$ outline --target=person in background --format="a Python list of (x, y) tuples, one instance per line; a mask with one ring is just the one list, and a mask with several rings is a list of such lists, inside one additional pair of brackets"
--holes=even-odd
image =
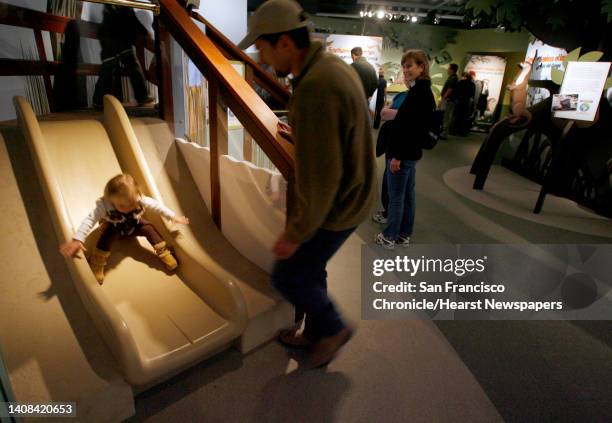
[(115, 86), (119, 83), (115, 76), (122, 67), (127, 71), (137, 101), (140, 106), (152, 105), (154, 99), (148, 95), (144, 74), (135, 54), (134, 47), (139, 37), (148, 37), (149, 33), (137, 18), (133, 9), (124, 6), (104, 5), (103, 20), (98, 30), (101, 47), (101, 65), (99, 77), (95, 87), (93, 99), (94, 106), (101, 107), (103, 96), (107, 94), (113, 94)]
[(374, 122), (373, 126), (375, 130), (380, 127), (381, 116), (381, 112), (385, 104), (387, 83), (384, 77), (384, 70), (379, 68), (379, 74), (377, 90), (376, 106)]
[(475, 86), (475, 91), (473, 100), (472, 104), (472, 108), (474, 115), (475, 120), (479, 117), (478, 108), (478, 102), (483, 90), (483, 81), (477, 79), (476, 71), (472, 70), (469, 72), (471, 76)]
[(378, 80), (374, 66), (369, 63), (363, 55), (363, 51), (361, 47), (354, 47), (351, 51), (351, 57), (353, 61), (351, 65), (357, 72), (362, 83), (367, 101), (371, 98), (378, 85)]
[(454, 121), (451, 127), (451, 131), (456, 134), (464, 136), (468, 134), (471, 128), (473, 120), (473, 102), (476, 88), (472, 78), (471, 74), (467, 72), (463, 72), (459, 81), (456, 87), (456, 101), (454, 117)]
[(429, 64), (426, 54), (420, 50), (408, 50), (402, 58), (401, 64), (406, 84), (410, 88), (392, 123), (392, 132), (388, 142), (386, 157), (389, 204), (386, 229), (376, 236), (376, 243), (388, 249), (393, 249), (395, 245), (408, 246), (413, 232), (416, 205), (415, 186), (416, 165), (422, 156), (421, 140), (427, 136), (435, 109), (435, 102), (431, 87), (431, 81), (429, 75)]
[(458, 65), (452, 62), (448, 67), (447, 71), (448, 77), (444, 84), (441, 94), (440, 104), (438, 105), (439, 109), (444, 110), (443, 126), (440, 138), (445, 139), (448, 137), (449, 131), (454, 117), (455, 99), (454, 91), (458, 82), (457, 72), (458, 70)]
[(309, 22), (301, 6), (295, 0), (269, 0), (260, 6), (250, 18), (248, 35), (238, 44), (242, 50), (255, 43), (264, 62), (271, 64), (279, 77), (293, 73), (292, 85), (294, 89), (289, 108), (289, 125), (280, 125), (277, 129), (280, 135), (292, 139), (295, 147), (295, 173), (289, 182), (285, 230), (278, 238), (273, 248), (276, 260), (271, 277), (274, 286), (298, 311), (305, 313), (304, 330), (300, 334), (296, 327), (280, 332), (279, 342), (291, 348), (306, 348), (311, 352), (307, 368), (322, 367), (334, 359), (338, 352), (350, 339), (354, 331), (342, 318), (327, 293), (327, 263), (368, 214), (374, 199), (375, 165), (369, 113), (358, 75), (339, 58), (326, 52), (321, 43), (310, 40)]
[[(381, 112), (381, 119), (384, 123), (379, 132), (379, 137), (383, 136), (386, 137), (385, 133), (382, 135), (380, 134), (387, 129), (383, 127), (389, 122), (394, 120), (397, 114), (397, 111), (403, 102), (409, 91), (404, 91), (394, 95), (391, 105), (387, 108), (383, 108)], [(381, 198), (382, 210), (378, 211), (372, 216), (372, 220), (377, 223), (383, 224), (387, 224), (387, 215), (389, 199), (387, 180), (387, 168), (386, 166), (382, 177)], [(377, 147), (377, 157), (382, 153), (378, 153), (378, 145)], [(385, 164), (387, 161), (387, 157), (385, 157)]]

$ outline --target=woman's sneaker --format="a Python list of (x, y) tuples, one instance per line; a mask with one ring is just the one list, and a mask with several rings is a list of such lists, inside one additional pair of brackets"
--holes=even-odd
[(385, 248), (390, 250), (394, 249), (395, 243), (394, 241), (388, 240), (388, 239), (384, 237), (383, 233), (380, 233), (376, 236), (375, 243), (382, 246)]
[(381, 224), (385, 224), (387, 223), (387, 219), (384, 215), (382, 211), (378, 211), (377, 213), (372, 216), (372, 220), (377, 223)]
[(403, 247), (408, 247), (410, 244), (410, 237), (408, 236), (399, 236), (397, 240), (395, 242), (396, 245), (399, 245)]

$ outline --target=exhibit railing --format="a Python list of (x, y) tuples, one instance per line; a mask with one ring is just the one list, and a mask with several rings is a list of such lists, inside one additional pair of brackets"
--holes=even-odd
[[(38, 61), (35, 52), (22, 51), (24, 57), (19, 59), (13, 58), (0, 58), (0, 76), (27, 76), (42, 77), (43, 83), (43, 89), (51, 113), (55, 110), (53, 87), (51, 77), (56, 76), (63, 71), (64, 61), (54, 59), (48, 60), (48, 56), (43, 38), (43, 32), (47, 32), (64, 35), (70, 24), (76, 24), (78, 31), (78, 36), (93, 39), (98, 39), (97, 35), (99, 24), (38, 11), (0, 2), (0, 24), (15, 27), (33, 29)], [(136, 54), (147, 79), (152, 84), (157, 85), (157, 77), (153, 69), (147, 69), (145, 65), (145, 50), (155, 53), (154, 41), (148, 39), (142, 39), (137, 42), (136, 49)], [(78, 63), (76, 70), (76, 75), (97, 76), (101, 65), (90, 63)], [(59, 52), (52, 56), (59, 56)]]
[[(232, 43), (209, 25), (206, 34), (200, 29), (190, 14), (175, 0), (159, 0), (160, 10), (157, 37), (160, 41), (162, 52), (169, 51), (170, 36), (174, 39), (206, 79), (208, 83), (208, 116), (210, 136), (209, 142), (210, 152), (211, 215), (217, 226), (221, 226), (220, 156), (228, 154), (228, 110), (232, 112), (255, 143), (266, 155), (286, 180), (292, 179), (294, 170), (294, 152), (293, 145), (278, 134), (277, 128), (279, 119), (254, 90), (251, 84), (236, 71), (228, 58), (237, 57), (252, 69), (254, 80), (259, 82), (272, 94), (288, 100), (288, 94), (276, 88), (274, 84), (252, 60), (242, 52), (238, 53), (229, 47)], [(162, 75), (159, 92), (171, 94), (172, 75)], [(172, 125), (174, 118), (167, 113), (164, 118)], [(162, 109), (168, 111), (173, 108), (166, 101)], [(221, 41), (221, 48), (211, 37), (212, 32), (217, 42)], [(170, 56), (162, 53), (162, 60)], [(164, 96), (167, 100), (172, 97)], [(167, 66), (162, 67), (169, 70)]]

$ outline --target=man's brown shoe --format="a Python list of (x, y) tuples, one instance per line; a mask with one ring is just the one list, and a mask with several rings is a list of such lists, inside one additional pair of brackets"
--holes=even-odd
[(309, 363), (304, 367), (307, 369), (313, 369), (323, 367), (330, 363), (334, 359), (341, 348), (350, 340), (354, 333), (354, 328), (347, 326), (337, 334), (329, 337), (325, 337), (316, 342), (313, 347), (311, 357)]
[(299, 329), (291, 328), (289, 329), (281, 330), (277, 338), (278, 342), (284, 346), (289, 348), (300, 349), (308, 349), (312, 347), (312, 342), (304, 337), (301, 333), (298, 332)]

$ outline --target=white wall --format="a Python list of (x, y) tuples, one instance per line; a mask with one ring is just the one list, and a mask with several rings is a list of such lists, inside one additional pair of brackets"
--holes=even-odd
[(247, 29), (247, 0), (200, 0), (200, 7), (197, 11), (213, 25), (232, 41), (237, 44), (246, 35)]

